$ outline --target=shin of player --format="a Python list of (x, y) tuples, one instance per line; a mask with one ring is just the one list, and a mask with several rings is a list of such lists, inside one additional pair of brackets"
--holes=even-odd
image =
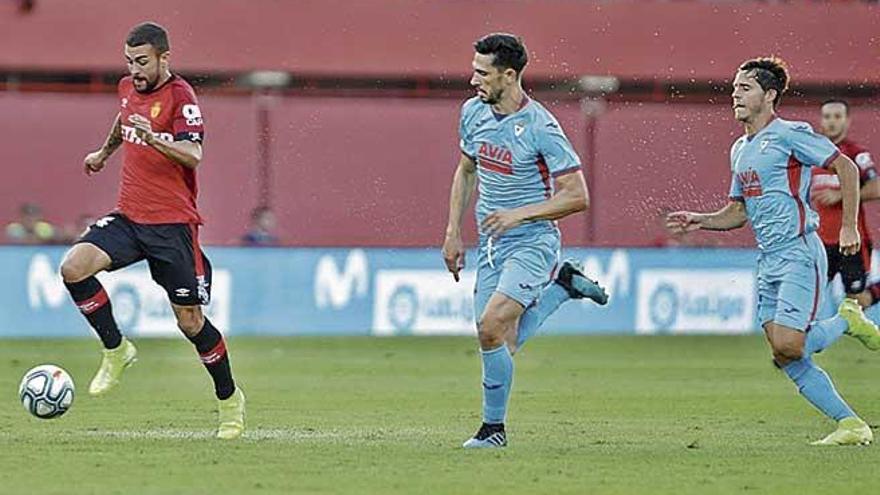
[(744, 125), (745, 134), (732, 145), (730, 203), (715, 213), (674, 212), (668, 216), (667, 226), (675, 233), (699, 230), (731, 230), (751, 222), (760, 252), (758, 263), (758, 313), (775, 362), (796, 385), (800, 394), (825, 415), (839, 423), (836, 431), (815, 443), (823, 445), (862, 444), (871, 442), (873, 437), (870, 429), (838, 394), (827, 373), (812, 362), (812, 354), (827, 348), (845, 332), (864, 342), (872, 342), (880, 337), (877, 328), (865, 319), (859, 307), (851, 300), (840, 307), (839, 315), (823, 320), (815, 320), (816, 311), (825, 293), (826, 255), (817, 233), (818, 219), (808, 200), (812, 167), (824, 167), (839, 178), (842, 201), (842, 221), (839, 233), (839, 249), (843, 255), (851, 255), (859, 251), (861, 241), (856, 227), (859, 202), (857, 169), (850, 159), (842, 155), (830, 140), (814, 132), (807, 123), (787, 121), (776, 117), (775, 110), (788, 84), (788, 72), (783, 62), (776, 58), (761, 58), (748, 61), (739, 67), (733, 85), (732, 99), (735, 118)]
[(88, 389), (92, 395), (102, 395), (117, 385), (124, 370), (135, 361), (137, 352), (133, 344), (122, 336), (114, 319), (108, 294), (95, 277), (98, 272), (117, 270), (146, 259), (152, 277), (167, 293), (180, 329), (193, 344), (213, 381), (218, 403), (220, 424), (217, 434), (218, 438), (237, 438), (244, 429), (244, 395), (233, 382), (225, 340), (201, 310), (210, 301), (211, 266), (198, 241), (198, 233), (202, 220), (196, 206), (197, 188), (196, 168), (201, 164), (204, 127), (195, 93), (186, 81), (171, 72), (169, 66), (170, 49), (166, 30), (155, 23), (143, 23), (132, 29), (126, 40), (124, 52), (129, 74), (119, 82), (119, 112), (103, 145), (84, 159), (84, 168), (87, 175), (101, 172), (110, 156), (120, 147), (124, 149), (122, 181), (116, 210), (95, 222), (66, 255), (61, 268), (62, 277), (74, 301), (99, 336), (105, 348), (102, 363)]
[(479, 189), (476, 210), (480, 241), (475, 298), (475, 310), (482, 362), (483, 423), (477, 434), (465, 443), (464, 447), (501, 447), (507, 443), (504, 425), (514, 372), (512, 353), (537, 331), (543, 321), (564, 302), (573, 298), (588, 298), (600, 304), (607, 303), (607, 295), (595, 282), (584, 276), (576, 262), (568, 261), (559, 265), (560, 237), (555, 220), (588, 208), (588, 194), (579, 159), (555, 118), (539, 103), (526, 96), (521, 85), (521, 74), (527, 62), (526, 50), (519, 38), (507, 34), (491, 34), (476, 42), (471, 83), (477, 94), (464, 104), (460, 121), (461, 155), (451, 188), (448, 224), (443, 249), (444, 261), (457, 282), (465, 263), (465, 254), (461, 237), (461, 219), (475, 192)]

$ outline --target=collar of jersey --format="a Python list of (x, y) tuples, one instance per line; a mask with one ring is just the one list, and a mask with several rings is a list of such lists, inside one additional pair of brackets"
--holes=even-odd
[(745, 136), (747, 140), (747, 142), (752, 142), (755, 138), (766, 130), (773, 124), (775, 123), (778, 118), (775, 114), (774, 114), (772, 118), (768, 121), (767, 125), (752, 136), (750, 137), (746, 134)]
[(500, 114), (494, 111), (490, 105), (490, 110), (497, 121), (500, 121), (508, 117), (516, 114), (523, 110), (532, 100), (523, 92), (523, 98), (518, 109), (512, 113), (508, 114)]

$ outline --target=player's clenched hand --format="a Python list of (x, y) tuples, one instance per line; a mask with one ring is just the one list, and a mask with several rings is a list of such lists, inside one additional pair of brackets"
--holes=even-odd
[(842, 201), (842, 194), (840, 190), (832, 189), (824, 189), (816, 192), (812, 197), (817, 203), (825, 206), (829, 206), (837, 204)]
[(150, 121), (145, 117), (137, 114), (132, 114), (128, 119), (129, 123), (131, 123), (137, 136), (147, 144), (151, 144), (155, 137), (151, 127)]
[(701, 217), (695, 213), (683, 211), (677, 211), (679, 212), (668, 213), (666, 220), (666, 227), (672, 234), (682, 234), (698, 230), (702, 227), (701, 222)]
[(522, 220), (516, 210), (496, 210), (485, 217), (481, 224), (482, 231), (487, 234), (495, 238), (499, 237), (505, 232), (521, 224)]
[(84, 162), (84, 170), (86, 174), (90, 176), (101, 171), (104, 167), (107, 158), (103, 150), (99, 150), (86, 155)]
[(452, 274), (457, 283), (460, 279), (460, 272), (465, 266), (465, 253), (462, 241), (460, 236), (452, 235), (447, 235), (442, 248), (442, 255), (447, 268)]
[(856, 228), (845, 226), (841, 228), (839, 236), (839, 249), (842, 254), (847, 255), (852, 255), (858, 253), (861, 247), (861, 243), (860, 236)]

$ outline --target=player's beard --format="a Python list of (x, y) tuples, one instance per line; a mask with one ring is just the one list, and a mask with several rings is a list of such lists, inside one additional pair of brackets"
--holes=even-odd
[(500, 102), (502, 98), (503, 94), (503, 89), (499, 89), (493, 92), (479, 93), (478, 94), (481, 100), (485, 104), (494, 105)]
[(157, 73), (156, 76), (152, 78), (142, 77), (144, 78), (137, 78), (137, 80), (143, 81), (146, 83), (143, 89), (138, 89), (138, 85), (135, 85), (135, 90), (139, 93), (148, 93), (154, 90), (158, 82), (159, 77)]

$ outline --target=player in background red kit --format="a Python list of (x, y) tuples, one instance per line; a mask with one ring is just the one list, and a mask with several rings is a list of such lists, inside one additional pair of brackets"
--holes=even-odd
[(812, 202), (820, 216), (819, 236), (825, 245), (828, 258), (828, 278), (829, 282), (840, 272), (846, 296), (857, 300), (862, 307), (868, 307), (880, 298), (880, 287), (876, 284), (871, 287), (867, 287), (867, 279), (870, 268), (872, 245), (870, 234), (861, 204), (880, 198), (880, 181), (871, 156), (867, 149), (851, 140), (847, 136), (851, 121), (848, 102), (838, 99), (831, 99), (824, 102), (821, 107), (821, 132), (834, 142), (842, 153), (851, 159), (858, 166), (860, 179), (860, 208), (858, 216), (858, 228), (862, 241), (861, 251), (852, 255), (843, 255), (838, 248), (838, 234), (840, 230), (842, 213), (840, 183), (836, 175), (820, 167), (813, 168), (811, 195)]
[(213, 381), (219, 404), (218, 438), (233, 439), (243, 433), (245, 397), (233, 381), (225, 342), (221, 334), (203, 314), (201, 306), (210, 302), (211, 265), (198, 243), (198, 231), (202, 221), (196, 206), (197, 190), (196, 170), (202, 159), (203, 124), (201, 112), (191, 85), (168, 69), (170, 54), (167, 32), (159, 25), (147, 22), (134, 27), (127, 37), (124, 50), (129, 74), (118, 85), (119, 113), (103, 146), (84, 158), (85, 173), (90, 175), (100, 172), (111, 155), (122, 145), (124, 152), (121, 186), (116, 210), (95, 222), (67, 253), (61, 267), (63, 280), (75, 303), (99, 336), (105, 348), (102, 363), (89, 388), (91, 395), (103, 395), (117, 384), (123, 371), (135, 361), (137, 352), (133, 344), (122, 336), (113, 315), (108, 295), (94, 274), (103, 271), (113, 271), (146, 259), (152, 277), (167, 293), (179, 328), (194, 345)]

